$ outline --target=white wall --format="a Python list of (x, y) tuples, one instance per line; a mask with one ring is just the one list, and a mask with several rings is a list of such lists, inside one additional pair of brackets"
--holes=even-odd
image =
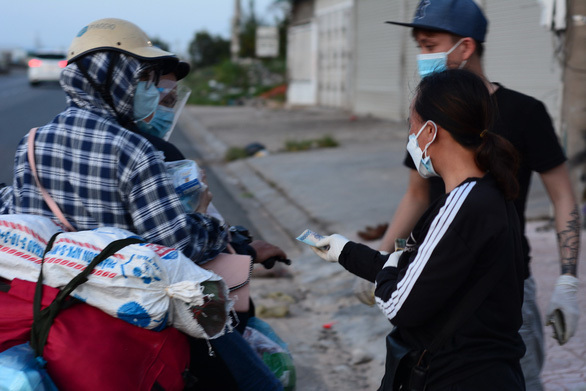
[(287, 94), (287, 100), (290, 105), (315, 105), (317, 102), (317, 78), (316, 59), (317, 55), (316, 32), (315, 26), (313, 22), (303, 24), (291, 27), (288, 32), (287, 59), (288, 76), (289, 82)]
[(405, 52), (404, 45), (409, 30), (386, 24), (386, 20), (403, 20), (406, 16), (405, 1), (371, 0), (359, 0), (356, 5), (356, 23), (355, 90), (353, 102), (353, 110), (359, 114), (370, 114), (384, 118), (399, 119), (408, 106), (405, 87), (404, 72)]
[(319, 105), (332, 107), (349, 108), (351, 100), (353, 83), (352, 64), (352, 54), (354, 47), (353, 33), (354, 29), (354, 13), (352, 0), (316, 0), (315, 17), (318, 33), (318, 52), (317, 73), (318, 81), (317, 100)]
[(555, 43), (553, 34), (540, 26), (541, 7), (536, 0), (491, 0), (484, 2), (485, 10), (489, 22), (484, 59), (485, 73), (490, 80), (498, 82), (507, 87), (534, 97), (544, 102), (556, 125), (560, 117), (560, 106), (562, 90), (562, 68), (555, 58), (554, 51)]

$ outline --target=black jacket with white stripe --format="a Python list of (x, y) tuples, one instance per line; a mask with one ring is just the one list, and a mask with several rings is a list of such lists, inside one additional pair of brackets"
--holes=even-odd
[(378, 305), (408, 344), (422, 350), (428, 347), (451, 315), (452, 310), (489, 268), (501, 266), (506, 272), (472, 316), (466, 319), (446, 345), (435, 354), (430, 364), (428, 383), (440, 386), (458, 381), (499, 361), (509, 362), (516, 365), (526, 350), (518, 331), (522, 323), (521, 309), (523, 297), (523, 262), (519, 222), (513, 203), (505, 200), (491, 175), (485, 177), (468, 179), (456, 188), (433, 203), (417, 223), (407, 243), (407, 248), (401, 256), (397, 267), (383, 267), (388, 257), (363, 245), (350, 242), (343, 249), (339, 262), (352, 273), (376, 283), (375, 297)]

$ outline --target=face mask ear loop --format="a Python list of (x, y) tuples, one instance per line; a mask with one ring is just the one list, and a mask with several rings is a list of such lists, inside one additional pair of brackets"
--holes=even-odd
[(425, 122), (424, 125), (423, 125), (415, 136), (416, 141), (417, 140), (420, 134), (421, 134), (428, 122), (430, 122), (429, 120)]
[[(446, 61), (448, 56), (463, 42), (464, 38), (462, 38), (447, 52), (446, 53)], [(463, 60), (458, 67), (458, 69), (461, 69), (466, 65), (467, 61), (468, 60)]]
[(424, 124), (424, 128), (427, 124), (427, 123), (431, 123), (433, 126), (435, 130), (434, 136), (433, 137), (431, 141), (426, 145), (424, 150), (423, 151), (423, 157), (429, 157), (429, 155), (427, 155), (427, 150), (430, 145), (435, 141), (437, 134), (438, 131), (437, 126), (434, 121), (428, 120), (425, 125)]
[(446, 55), (449, 55), (450, 54), (463, 42), (464, 38), (460, 39), (447, 53), (446, 51)]

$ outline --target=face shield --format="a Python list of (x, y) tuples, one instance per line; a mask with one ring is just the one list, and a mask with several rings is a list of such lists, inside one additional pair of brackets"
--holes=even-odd
[(181, 112), (185, 105), (191, 92), (189, 88), (180, 84), (173, 80), (165, 79), (161, 79), (157, 85), (159, 92), (159, 103), (153, 115), (137, 123), (140, 130), (146, 133), (163, 139), (168, 141), (176, 124)]

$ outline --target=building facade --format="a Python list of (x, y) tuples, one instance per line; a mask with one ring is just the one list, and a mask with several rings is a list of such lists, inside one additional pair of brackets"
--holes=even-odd
[[(289, 89), (287, 102), (291, 105), (316, 105), (342, 108), (357, 114), (369, 114), (390, 120), (407, 120), (408, 105), (419, 79), (416, 64), (417, 49), (409, 28), (387, 24), (386, 21), (411, 21), (418, 2), (413, 0), (303, 0), (293, 2), (292, 24), (289, 30), (288, 63)], [(557, 44), (554, 34), (540, 26), (541, 6), (537, 0), (478, 0), (489, 21), (484, 58), (485, 73), (490, 80), (543, 100), (555, 123), (559, 125), (562, 90), (562, 67), (556, 57)]]

